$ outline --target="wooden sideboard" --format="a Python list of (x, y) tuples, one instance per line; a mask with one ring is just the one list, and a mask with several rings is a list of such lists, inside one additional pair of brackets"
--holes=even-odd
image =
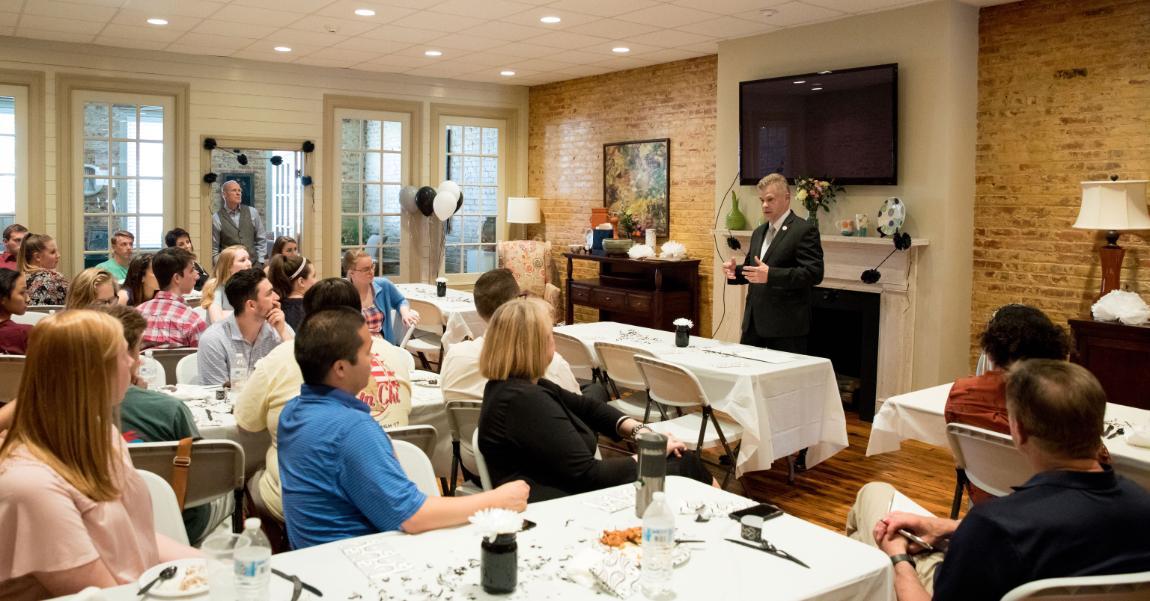
[(1146, 409), (1150, 409), (1150, 355), (1150, 327), (1125, 325), (1115, 322), (1103, 322), (1084, 319), (1071, 319), (1069, 322), (1075, 343), (1070, 359), (1091, 371), (1102, 385), (1110, 402)]
[[(674, 330), (672, 323), (677, 318), (686, 317), (694, 323), (693, 334), (699, 333), (699, 314), (698, 259), (687, 259), (676, 261), (656, 260), (634, 260), (624, 256), (564, 253), (567, 260), (566, 304), (566, 323), (574, 323), (574, 305), (581, 305), (599, 309), (601, 321), (613, 321), (665, 330)], [(598, 263), (599, 273), (597, 278), (574, 280), (574, 261), (589, 261)]]

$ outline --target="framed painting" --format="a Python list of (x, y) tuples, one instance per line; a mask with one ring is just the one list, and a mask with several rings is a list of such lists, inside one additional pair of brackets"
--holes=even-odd
[(610, 214), (619, 218), (621, 232), (626, 235), (629, 223), (631, 232), (655, 229), (659, 237), (669, 236), (670, 215), (669, 196), (669, 172), (670, 160), (669, 139), (646, 140), (604, 144), (604, 203)]

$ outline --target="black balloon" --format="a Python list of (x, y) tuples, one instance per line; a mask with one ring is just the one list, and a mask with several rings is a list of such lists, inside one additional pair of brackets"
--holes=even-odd
[(455, 210), (453, 213), (453, 215), (459, 211), (463, 204), (463, 193), (461, 189)]
[(435, 189), (429, 186), (422, 186), (416, 193), (416, 206), (422, 215), (429, 217), (434, 213), (434, 200), (437, 193)]

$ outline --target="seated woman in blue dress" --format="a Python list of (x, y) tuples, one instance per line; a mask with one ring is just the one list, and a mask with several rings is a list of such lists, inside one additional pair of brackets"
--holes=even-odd
[[(550, 307), (538, 298), (520, 298), (504, 304), (494, 314), (489, 324), (479, 362), (479, 370), (489, 381), (485, 389), (479, 425), (479, 444), (494, 485), (523, 478), (530, 486), (530, 503), (633, 482), (637, 479), (637, 464), (634, 457), (596, 458), (598, 434), (617, 440), (633, 436), (647, 426), (609, 405), (566, 390), (542, 377), (555, 354)], [(667, 474), (687, 476), (706, 483), (718, 485), (695, 454), (686, 450), (682, 442), (669, 435)]]

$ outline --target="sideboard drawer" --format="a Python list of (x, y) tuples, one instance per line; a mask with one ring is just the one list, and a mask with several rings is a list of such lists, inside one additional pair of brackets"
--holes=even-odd
[(636, 293), (629, 292), (626, 296), (626, 305), (628, 310), (635, 312), (647, 312), (651, 310), (652, 299), (650, 294)]
[(618, 290), (606, 289), (600, 288), (591, 291), (591, 304), (601, 309), (616, 310), (624, 310), (626, 302), (626, 293)]
[(590, 300), (591, 292), (591, 288), (581, 285), (571, 284), (571, 300), (576, 303), (585, 304)]

